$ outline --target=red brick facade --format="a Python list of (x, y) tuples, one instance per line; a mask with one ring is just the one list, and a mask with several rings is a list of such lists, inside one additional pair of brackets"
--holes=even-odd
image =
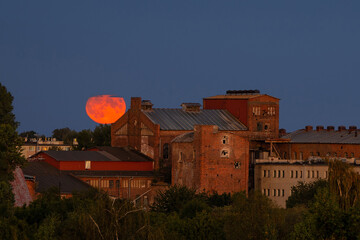
[(175, 139), (172, 145), (172, 184), (176, 184), (185, 185), (198, 191), (215, 191), (219, 193), (230, 193), (242, 191), (247, 191), (248, 187), (249, 161), (249, 141), (245, 138), (237, 135), (233, 132), (219, 131), (217, 126), (198, 125), (194, 127), (193, 142), (179, 142)]

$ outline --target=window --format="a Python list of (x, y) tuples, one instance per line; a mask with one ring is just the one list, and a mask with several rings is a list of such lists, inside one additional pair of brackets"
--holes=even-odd
[(302, 171), (300, 171), (300, 178), (304, 177), (302, 175)]
[(280, 189), (278, 189), (277, 194), (277, 196), (280, 196)]
[(270, 124), (269, 123), (265, 123), (264, 126), (264, 130), (267, 131), (269, 130), (269, 126)]
[(285, 176), (285, 171), (283, 169), (282, 174), (283, 179)]
[(276, 170), (274, 170), (274, 178), (276, 178)]
[(234, 168), (239, 169), (240, 167), (240, 163), (238, 162), (234, 162)]
[(270, 189), (267, 189), (267, 194), (268, 192), (267, 196), (270, 196)]
[(282, 171), (278, 170), (278, 175), (279, 179), (281, 176), (281, 172)]
[(263, 189), (263, 195), (267, 196), (266, 195), (266, 189)]
[(293, 178), (294, 173), (292, 169), (291, 172), (291, 178)]
[(163, 159), (168, 159), (169, 155), (169, 144), (167, 143), (166, 142), (163, 146)]
[(264, 177), (266, 177), (266, 170), (264, 170)]
[(317, 156), (320, 156), (320, 152), (317, 152)]
[(221, 157), (225, 157), (228, 158), (229, 156), (229, 151), (227, 150), (222, 150), (221, 153)]
[(273, 189), (273, 196), (276, 196), (276, 189)]
[(297, 158), (297, 153), (295, 152), (293, 153), (294, 157), (295, 158), (292, 158), (296, 160)]
[(123, 181), (122, 179), (122, 188), (125, 188), (129, 186), (129, 180), (128, 179), (124, 179)]
[(179, 152), (179, 158), (178, 156), (179, 161), (177, 162), (182, 162), (183, 155), (182, 152)]
[(223, 136), (222, 140), (222, 144), (228, 144), (228, 136)]
[(314, 171), (312, 171), (312, 178), (316, 177), (315, 176)]
[(268, 174), (267, 177), (270, 177), (270, 170), (268, 170)]
[(351, 152), (351, 158), (354, 158), (354, 154), (355, 153)]
[(114, 181), (113, 180), (109, 180), (109, 187), (111, 190), (114, 186)]
[(257, 131), (262, 131), (263, 127), (261, 122), (258, 122), (257, 125)]
[(30, 146), (29, 151), (35, 151), (35, 147), (34, 146)]
[(117, 189), (121, 188), (120, 187), (120, 180), (116, 180), (115, 183)]
[(260, 115), (260, 107), (253, 107), (253, 115), (258, 116)]
[(317, 171), (316, 174), (316, 178), (319, 178), (319, 171)]
[(308, 170), (308, 178), (310, 178), (310, 170)]
[(298, 178), (298, 171), (296, 171), (296, 178)]
[(287, 152), (283, 152), (283, 159), (287, 159)]
[(275, 107), (268, 107), (268, 111), (267, 114), (271, 116), (274, 116), (275, 114)]
[(284, 189), (282, 189), (282, 196), (284, 196)]
[(300, 152), (299, 155), (299, 159), (302, 160), (303, 158), (303, 152)]
[(85, 169), (91, 169), (91, 161), (85, 161)]

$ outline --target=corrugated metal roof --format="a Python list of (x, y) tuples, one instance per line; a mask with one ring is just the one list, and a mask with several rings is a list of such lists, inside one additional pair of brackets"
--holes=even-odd
[(102, 151), (98, 152), (107, 156), (110, 155), (118, 159), (117, 161), (127, 161), (136, 162), (153, 161), (153, 159), (138, 151), (129, 147), (116, 147), (104, 146), (100, 146), (98, 147), (94, 147)]
[(303, 129), (289, 133), (281, 138), (285, 138), (290, 139), (291, 144), (292, 143), (325, 143), (332, 144), (330, 143), (337, 144), (335, 143), (344, 144), (360, 144), (360, 132), (354, 131), (332, 131), (322, 130), (318, 131), (314, 130), (307, 131)]
[(99, 177), (103, 176), (112, 177), (154, 177), (154, 172), (150, 171), (91, 171), (85, 170), (87, 171), (61, 171), (63, 172), (74, 175), (80, 177)]
[(161, 130), (193, 130), (194, 125), (217, 125), (219, 128), (219, 130), (227, 130), (232, 131), (247, 130), (247, 127), (238, 120), (231, 114), (226, 110), (212, 110), (202, 109), (198, 112), (187, 112), (181, 109), (171, 109), (153, 108), (152, 111), (142, 111), (146, 116), (156, 124), (159, 124)]
[(95, 151), (46, 151), (42, 153), (44, 153), (54, 158), (55, 160), (60, 161), (119, 161), (113, 158), (110, 158), (106, 156), (105, 155)]
[(61, 193), (71, 193), (74, 191), (84, 191), (90, 188), (90, 186), (78, 179), (59, 170), (47, 163), (43, 161), (37, 162), (31, 162), (27, 163), (23, 170), (24, 174), (35, 176), (36, 182), (36, 192), (43, 192), (47, 190), (52, 187), (60, 187)]

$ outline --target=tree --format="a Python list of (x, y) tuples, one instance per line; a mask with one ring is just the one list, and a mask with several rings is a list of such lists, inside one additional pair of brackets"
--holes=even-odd
[(21, 137), (30, 139), (31, 138), (36, 138), (36, 134), (38, 134), (34, 131), (32, 130), (30, 131), (25, 131), (20, 133), (19, 136)]
[(321, 188), (327, 187), (329, 183), (325, 180), (320, 179), (314, 182), (309, 183), (299, 182), (298, 185), (292, 187), (291, 190), (291, 195), (286, 202), (286, 207), (288, 208), (292, 208), (296, 206), (297, 205), (304, 205), (309, 208), (309, 205), (314, 199), (316, 192)]
[(110, 146), (111, 144), (111, 126), (109, 125), (105, 125), (101, 124), (97, 126), (96, 127), (93, 132), (94, 144), (97, 146)]
[(89, 129), (85, 129), (81, 131), (80, 131), (77, 138), (78, 144), (77, 149), (81, 150), (85, 150), (87, 149), (95, 146), (93, 140), (93, 134), (91, 130)]
[(65, 144), (71, 145), (73, 144), (73, 140), (75, 137), (76, 139), (78, 134), (75, 130), (71, 130), (71, 129), (67, 127), (65, 128), (57, 129), (53, 130), (53, 132), (52, 137), (58, 139), (56, 140), (64, 141)]
[(24, 164), (25, 160), (21, 153), (22, 140), (19, 136), (16, 130), (18, 126), (18, 122), (15, 121), (15, 117), (12, 112), (13, 108), (12, 104), (13, 98), (11, 94), (7, 90), (0, 82), (0, 181), (4, 180), (8, 181), (13, 179), (13, 172), (17, 166), (21, 166)]

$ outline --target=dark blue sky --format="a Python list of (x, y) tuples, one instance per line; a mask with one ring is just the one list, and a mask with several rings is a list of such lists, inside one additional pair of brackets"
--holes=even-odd
[(85, 113), (85, 103), (89, 97), (101, 94), (110, 94), (124, 97), (129, 107), (131, 95), (153, 100), (154, 107), (178, 107), (183, 102), (202, 102), (202, 98), (225, 93), (228, 89), (259, 89), (264, 93), (280, 98), (280, 126), (290, 131), (302, 128), (306, 125), (360, 125), (360, 101), (358, 92), (360, 85), (360, 1), (209, 1), (168, 1), (129, 1), (64, 1), (29, 1), (0, 1), (0, 81), (14, 96), (14, 112), (20, 124), (19, 131), (32, 130), (49, 136), (55, 128), (69, 127), (76, 130), (93, 129), (96, 125)]

